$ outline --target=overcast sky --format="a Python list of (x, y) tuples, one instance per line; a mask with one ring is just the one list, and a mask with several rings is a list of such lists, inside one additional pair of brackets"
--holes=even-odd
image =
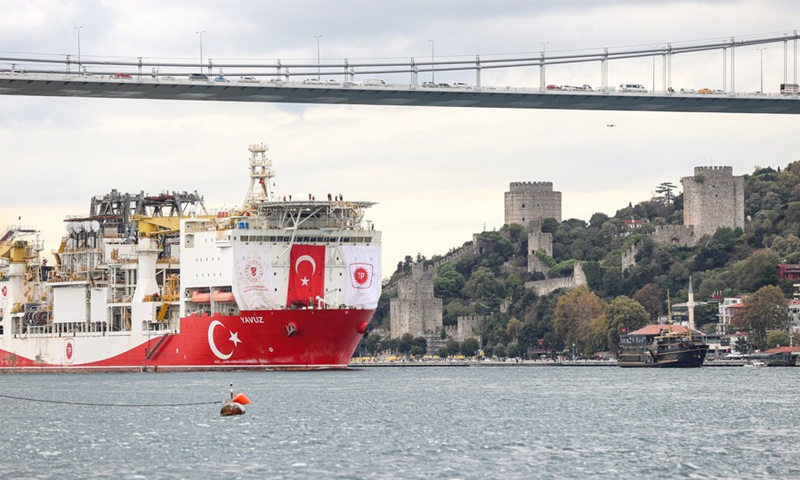
[[(781, 167), (800, 158), (800, 117), (777, 115), (600, 112), (413, 107), (286, 105), (144, 100), (48, 98), (0, 96), (0, 227), (21, 221), (42, 229), (48, 251), (57, 248), (65, 216), (87, 214), (90, 197), (116, 189), (123, 191), (199, 190), (209, 208), (240, 206), (247, 188), (247, 146), (252, 143), (267, 143), (278, 173), (277, 194), (340, 193), (347, 199), (377, 201), (367, 215), (384, 234), (383, 271), (388, 276), (405, 254), (441, 255), (471, 239), (473, 233), (503, 226), (503, 195), (512, 181), (551, 181), (563, 195), (563, 218), (588, 219), (595, 211), (613, 215), (618, 208), (650, 198), (659, 182), (678, 182), (700, 165), (731, 165), (735, 174), (751, 173), (755, 165)], [(77, 26), (81, 26), (81, 52), (83, 59), (169, 59), (189, 62), (199, 58), (199, 31), (203, 31), (203, 56), (217, 61), (316, 62), (318, 34), (321, 63), (368, 59), (429, 59), (434, 38), (436, 60), (477, 55), (537, 55), (544, 45), (548, 54), (619, 49), (778, 35), (800, 28), (800, 1), (504, 1), (460, 0), (384, 2), (376, 1), (114, 1), (0, 0), (0, 54), (77, 54)], [(673, 57), (672, 85), (676, 88), (724, 88), (721, 51)], [(753, 92), (761, 87), (760, 52), (750, 46), (736, 50), (736, 91)], [(610, 62), (609, 83), (653, 84), (653, 60), (644, 59)], [(599, 64), (549, 66), (546, 83), (600, 85)], [(483, 85), (537, 87), (539, 70), (535, 67), (484, 72)], [(771, 43), (763, 52), (764, 92), (776, 94), (783, 79), (783, 45)], [(473, 72), (437, 72), (436, 81), (475, 83)], [(790, 41), (788, 56), (789, 82), (794, 74), (794, 55)], [(656, 88), (661, 89), (661, 60), (655, 63)]]

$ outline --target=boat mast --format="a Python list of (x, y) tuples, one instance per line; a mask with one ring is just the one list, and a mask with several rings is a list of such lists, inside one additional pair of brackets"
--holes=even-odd
[(693, 288), (691, 276), (690, 275), (689, 281), (688, 300), (687, 304), (688, 316), (688, 326), (691, 332), (695, 330), (694, 309), (695, 305), (694, 298)]
[(275, 175), (272, 163), (265, 155), (268, 148), (265, 144), (253, 144), (248, 147), (251, 153), (250, 164), (250, 176), (251, 180), (249, 188), (242, 207), (247, 210), (252, 210), (256, 209), (259, 202), (272, 200), (273, 194), (271, 190), (271, 180)]

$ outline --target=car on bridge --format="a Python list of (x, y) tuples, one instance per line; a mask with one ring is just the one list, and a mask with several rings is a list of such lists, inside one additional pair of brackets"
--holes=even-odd
[(209, 81), (209, 79), (207, 75), (200, 73), (193, 73), (189, 75), (189, 80), (192, 81)]
[(214, 82), (228, 83), (229, 81), (228, 79), (221, 75), (214, 78)]
[(715, 93), (710, 89), (706, 88), (702, 88), (698, 90), (697, 93), (702, 94), (710, 94)]
[(619, 89), (620, 92), (635, 93), (647, 93), (648, 91), (643, 85), (639, 84), (620, 84)]
[(320, 80), (315, 78), (311, 78), (303, 80), (302, 84), (307, 85), (321, 85), (324, 83)]
[(422, 87), (425, 88), (437, 88), (438, 86), (436, 83), (427, 81), (422, 83)]
[(252, 76), (244, 76), (239, 79), (239, 83), (259, 83), (259, 80)]
[(459, 82), (454, 82), (452, 86), (452, 88), (456, 88), (467, 89), (471, 88), (467, 83)]
[(126, 80), (134, 78), (129, 74), (125, 73), (117, 73), (112, 77), (115, 79), (124, 79)]

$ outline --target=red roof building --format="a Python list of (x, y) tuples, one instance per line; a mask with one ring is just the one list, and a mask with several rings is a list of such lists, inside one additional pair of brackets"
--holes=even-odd
[(784, 262), (776, 266), (776, 272), (778, 276), (782, 279), (800, 279), (800, 264), (787, 264)]

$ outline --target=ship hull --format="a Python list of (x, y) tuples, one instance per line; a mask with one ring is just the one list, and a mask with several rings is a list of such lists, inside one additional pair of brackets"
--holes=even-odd
[(623, 367), (666, 368), (697, 368), (703, 365), (708, 348), (705, 344), (701, 346), (683, 348), (679, 350), (672, 350), (665, 352), (660, 352), (654, 355), (648, 351), (630, 352), (621, 353), (618, 360), (618, 366)]
[(180, 319), (180, 328), (174, 331), (124, 332), (93, 332), (89, 333), (20, 335), (0, 340), (0, 371), (51, 371), (74, 370), (98, 371), (237, 370), (241, 369), (284, 370), (345, 369), (375, 310), (357, 309), (287, 309), (280, 310), (247, 311), (235, 316), (193, 316)]

